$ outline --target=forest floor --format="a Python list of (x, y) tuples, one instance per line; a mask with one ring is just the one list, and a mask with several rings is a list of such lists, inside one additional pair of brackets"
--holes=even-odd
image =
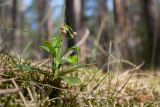
[[(21, 61), (21, 67), (17, 60), (16, 61), (18, 66), (15, 66), (15, 61), (13, 64), (13, 59), (9, 55), (1, 54), (0, 57), (1, 58), (0, 63), (0, 107), (41, 107), (59, 106), (72, 107), (70, 106), (77, 107), (105, 107), (103, 106), (110, 107), (119, 107), (123, 106), (136, 107), (160, 107), (160, 73), (153, 71), (146, 71), (138, 70), (140, 66), (126, 71), (120, 72), (107, 72), (105, 73), (95, 67), (83, 67), (75, 69), (67, 68), (66, 72), (60, 77), (53, 75), (49, 73), (50, 69), (46, 64), (47, 60), (38, 61), (34, 62), (30, 61), (29, 62), (25, 61)], [(71, 71), (74, 70), (77, 72), (65, 73)], [(57, 72), (63, 72), (61, 69)], [(79, 78), (79, 81), (76, 77), (75, 79), (74, 76)]]

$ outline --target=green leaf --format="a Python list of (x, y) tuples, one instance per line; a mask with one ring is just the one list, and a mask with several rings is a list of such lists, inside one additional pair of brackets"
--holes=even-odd
[(42, 48), (47, 51), (47, 52), (53, 54), (51, 55), (55, 56), (55, 50), (51, 43), (49, 41), (45, 41), (42, 46), (39, 46)]
[(74, 47), (69, 48), (69, 50), (76, 51), (76, 52), (80, 52), (80, 48), (76, 46), (72, 46)]
[(70, 67), (69, 69), (65, 70), (64, 71), (59, 73), (59, 76), (62, 76), (73, 72), (77, 71), (77, 66), (73, 66), (75, 67)]
[(78, 56), (77, 55), (73, 55), (73, 56), (68, 57), (68, 62), (73, 65), (76, 64), (77, 64), (78, 60)]
[(77, 77), (71, 77), (73, 76), (64, 77), (63, 75), (62, 79), (63, 77), (64, 81), (71, 85), (79, 85), (81, 82), (79, 78)]
[(20, 70), (27, 71), (32, 71), (34, 70), (30, 67), (32, 66), (20, 64), (19, 67), (22, 69)]
[(39, 47), (41, 48), (48, 52), (49, 54), (50, 50), (48, 47), (47, 47), (43, 45)]

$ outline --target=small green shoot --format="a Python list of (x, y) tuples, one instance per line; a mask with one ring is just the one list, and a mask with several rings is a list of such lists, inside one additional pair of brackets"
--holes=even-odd
[[(41, 47), (43, 49), (51, 55), (53, 59), (52, 66), (52, 72), (55, 77), (60, 78), (61, 78), (68, 83), (72, 85), (74, 84), (78, 84), (80, 83), (80, 79), (77, 77), (67, 77), (65, 75), (72, 72), (73, 72), (72, 70), (69, 72), (67, 69), (66, 73), (65, 73), (65, 69), (64, 71), (60, 70), (65, 64), (70, 64), (72, 66), (76, 65), (78, 63), (78, 59), (79, 60), (77, 55), (70, 55), (66, 56), (67, 53), (71, 51), (71, 52), (75, 52), (76, 50), (76, 54), (77, 52), (78, 54), (80, 49), (76, 46), (74, 46), (68, 49), (64, 52), (62, 52), (62, 48), (63, 42), (62, 44), (62, 39), (65, 33), (66, 34), (68, 32), (70, 38), (74, 38), (75, 32), (73, 32), (71, 28), (67, 25), (65, 24), (61, 27), (61, 31), (60, 35), (56, 36), (50, 41), (44, 41)], [(61, 74), (65, 74), (64, 76)]]

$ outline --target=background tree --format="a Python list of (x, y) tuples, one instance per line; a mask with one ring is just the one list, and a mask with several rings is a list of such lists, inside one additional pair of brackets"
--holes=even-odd
[[(53, 32), (56, 36), (59, 32), (59, 27), (63, 22), (70, 26), (73, 30), (77, 32), (75, 39), (68, 38), (67, 41), (68, 48), (81, 41), (86, 33), (86, 28), (89, 28), (90, 33), (87, 41), (84, 41), (80, 47), (81, 49), (81, 53), (80, 57), (82, 62), (88, 57), (92, 57), (96, 55), (94, 50), (96, 46), (95, 46), (98, 40), (99, 44), (98, 49), (98, 54), (97, 58), (101, 65), (107, 62), (107, 55), (108, 51), (109, 41), (112, 40), (115, 45), (113, 46), (118, 46), (119, 50), (114, 51), (124, 59), (138, 63), (142, 62), (143, 59), (146, 62), (145, 65), (150, 66), (156, 65), (158, 68), (160, 61), (160, 48), (159, 42), (160, 35), (159, 31), (160, 27), (159, 17), (159, 7), (160, 3), (159, 0), (99, 0), (21, 0), (23, 1), (15, 0), (0, 0), (0, 27), (1, 25), (0, 34), (0, 42), (2, 47), (6, 46), (8, 50), (8, 48), (12, 51), (15, 49), (18, 54), (23, 53), (23, 49), (28, 46), (27, 43), (31, 42), (30, 50), (28, 56), (37, 57), (37, 59), (45, 58), (49, 56), (37, 47), (42, 44), (42, 40), (50, 40)], [(99, 36), (99, 30), (101, 33), (100, 39), (97, 39)], [(53, 28), (53, 23), (55, 24), (54, 29)], [(91, 52), (94, 54), (87, 54)], [(35, 41), (32, 42), (32, 38)], [(13, 48), (15, 44), (16, 48), (14, 48)]]
[[(109, 47), (109, 43), (108, 30), (108, 21), (107, 12), (107, 8), (106, 4), (107, 0), (99, 0), (99, 26), (101, 31), (100, 36), (98, 51), (97, 56), (97, 60), (100, 66), (105, 65), (106, 62), (107, 64), (108, 60), (108, 54), (107, 54), (109, 50), (108, 47)], [(103, 66), (103, 69), (106, 70), (107, 70), (107, 66)]]
[[(84, 7), (84, 0), (75, 0), (74, 3), (74, 12), (75, 18), (74, 16), (75, 20), (75, 30), (77, 33), (77, 43), (78, 41), (82, 41), (82, 40), (84, 37), (86, 33), (86, 30), (84, 26), (84, 18), (83, 14), (85, 13), (83, 13)], [(81, 53), (80, 51), (80, 57), (82, 62), (85, 62), (87, 58), (87, 42), (88, 41), (84, 40), (80, 47), (81, 51), (80, 49)]]
[(11, 42), (11, 44), (9, 43), (7, 43), (6, 48), (10, 49), (13, 48), (13, 45), (14, 47), (16, 42), (15, 41), (16, 32), (15, 29), (17, 28), (17, 10), (18, 4), (17, 0), (13, 0), (12, 2), (11, 11), (11, 28), (15, 30), (12, 30), (11, 29), (9, 36), (6, 37), (6, 40), (9, 42)]
[[(4, 26), (4, 22), (3, 19), (4, 21), (3, 12), (3, 6), (0, 6), (0, 25), (1, 27)], [(5, 42), (5, 39), (4, 34), (5, 30), (1, 28), (0, 31), (0, 42), (1, 44), (4, 40)], [(3, 2), (5, 1), (1, 0), (0, 1), (0, 5), (3, 5)]]
[[(156, 31), (156, 36), (154, 40), (154, 43), (156, 40), (155, 46), (155, 50), (152, 51), (155, 51), (155, 64), (157, 68), (159, 67), (160, 63), (160, 41), (159, 43), (160, 39), (160, 31), (159, 33), (160, 29), (160, 19), (159, 21), (160, 16), (159, 12), (154, 13), (159, 16), (156, 17), (156, 23), (155, 21), (156, 26), (155, 24), (156, 28), (155, 27)], [(160, 11), (160, 10), (156, 9), (159, 11)], [(157, 7), (157, 6), (156, 5), (156, 7)], [(154, 60), (153, 59), (153, 61), (154, 61)], [(153, 67), (154, 69), (154, 66)]]
[[(0, 6), (1, 4), (0, 9), (0, 24), (1, 28), (0, 30), (1, 44), (2, 48), (6, 48), (8, 50), (9, 50), (8, 48), (11, 48), (11, 44), (10, 46), (11, 43), (13, 47), (14, 43), (14, 40), (10, 39), (13, 37), (14, 37), (14, 36), (13, 32), (15, 31), (9, 31), (5, 29), (5, 26), (7, 26), (11, 28), (14, 27), (15, 23), (15, 22), (12, 21), (16, 19), (15, 15), (16, 16), (15, 14), (14, 16), (12, 12), (16, 12), (16, 7), (17, 9), (16, 5), (17, 5), (15, 1), (9, 1), (11, 2), (7, 5), (6, 6), (6, 1), (4, 0), (0, 0)], [(13, 41), (10, 41), (11, 40)]]
[(157, 42), (158, 44), (157, 39), (158, 41), (157, 35), (158, 37), (156, 27), (157, 27), (156, 22), (156, 14), (158, 13), (155, 13), (155, 9), (154, 9), (156, 5), (155, 4), (155, 0), (143, 0), (140, 2), (142, 7), (141, 17), (141, 21), (144, 21), (145, 22), (145, 26), (141, 26), (141, 27), (146, 28), (146, 34), (142, 39), (144, 38), (144, 43), (143, 41), (144, 48), (147, 50), (143, 51), (144, 53), (144, 57), (145, 55), (144, 60), (146, 61), (146, 65), (149, 66), (153, 66), (157, 63), (158, 59), (158, 56), (157, 51), (158, 53), (157, 47), (158, 49)]
[[(66, 18), (65, 16), (65, 21), (67, 25), (71, 26), (72, 29), (77, 32), (77, 34), (75, 38), (75, 39), (68, 38), (68, 48), (72, 47), (77, 40), (77, 42), (79, 41), (84, 37), (85, 33), (84, 23), (83, 20), (84, 22), (83, 17), (83, 2), (84, 4), (83, 0), (67, 0), (65, 1), (66, 9), (65, 14)], [(81, 61), (85, 61), (87, 57), (87, 45), (86, 41), (86, 40), (82, 42), (84, 43), (80, 46), (81, 50), (81, 54), (80, 55)]]
[(130, 37), (130, 33), (131, 27), (129, 17), (126, 15), (128, 15), (127, 11), (128, 13), (128, 0), (114, 0), (114, 10), (115, 26), (115, 40), (116, 44), (119, 48), (119, 54), (120, 54), (122, 58), (131, 60), (132, 59), (131, 56), (132, 58), (132, 53), (129, 46), (128, 40)]
[[(73, 8), (74, 4), (73, 5), (74, 1), (75, 0), (65, 0), (65, 23), (70, 26), (73, 30), (74, 32), (75, 30), (75, 25), (74, 12), (74, 6)], [(75, 40), (69, 37), (69, 32), (67, 35), (67, 47), (69, 48), (73, 46), (74, 46), (75, 41), (73, 41)]]
[[(41, 39), (42, 40), (49, 40), (51, 38), (52, 34), (53, 26), (52, 27), (51, 14), (52, 16), (51, 12), (51, 8), (48, 0), (39, 0), (38, 2), (37, 0), (37, 5), (38, 17), (38, 21), (39, 27), (38, 25), (38, 30), (40, 34), (37, 42), (37, 46), (41, 45), (42, 43)], [(40, 57), (45, 58), (48, 56), (46, 52), (44, 51)]]
[(25, 12), (24, 5), (23, 1), (19, 1), (17, 5), (18, 5), (17, 8), (17, 28), (21, 30), (17, 32), (19, 32), (19, 33), (15, 35), (16, 43), (15, 44), (17, 48), (17, 52), (21, 54), (23, 51), (24, 46), (25, 48), (24, 44), (25, 36), (24, 38), (25, 34), (24, 32), (25, 28), (25, 23), (26, 25), (25, 20)]

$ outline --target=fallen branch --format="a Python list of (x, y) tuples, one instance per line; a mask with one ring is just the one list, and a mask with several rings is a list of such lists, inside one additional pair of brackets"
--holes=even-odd
[(21, 90), (16, 88), (14, 89), (0, 89), (0, 95), (8, 94), (15, 93), (19, 92)]

